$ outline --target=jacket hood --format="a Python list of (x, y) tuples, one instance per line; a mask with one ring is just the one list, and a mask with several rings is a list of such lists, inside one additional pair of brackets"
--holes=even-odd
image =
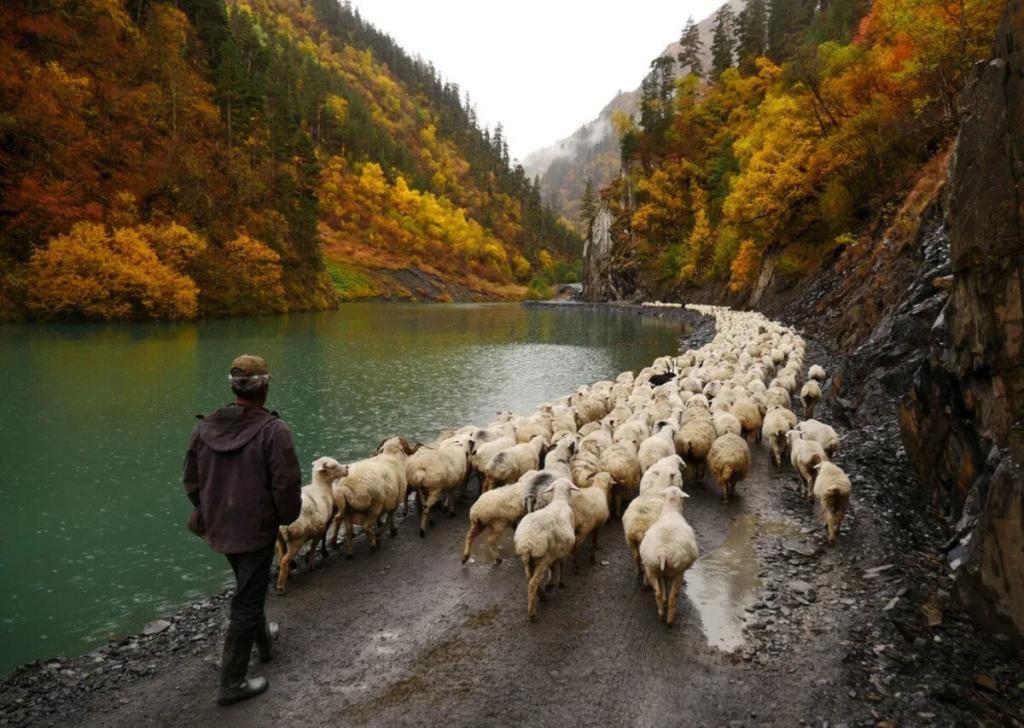
[(229, 405), (215, 411), (201, 420), (198, 426), (199, 436), (208, 447), (219, 452), (227, 452), (237, 450), (247, 445), (274, 417), (271, 413), (262, 408)]

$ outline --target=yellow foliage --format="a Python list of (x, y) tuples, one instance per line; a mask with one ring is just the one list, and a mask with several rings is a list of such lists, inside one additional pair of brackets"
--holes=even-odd
[(139, 229), (122, 227), (111, 232), (101, 225), (90, 223), (78, 223), (68, 234), (51, 239), (47, 247), (33, 253), (28, 272), (28, 308), (40, 317), (67, 317), (111, 320), (125, 318), (178, 319), (196, 315), (198, 290), (192, 279), (173, 270), (171, 266), (161, 262)]
[(729, 285), (730, 291), (737, 293), (749, 290), (755, 282), (762, 261), (762, 252), (755, 244), (753, 240), (747, 239), (742, 242), (737, 256), (731, 264), (731, 275)]
[(225, 245), (222, 252), (227, 262), (226, 266), (231, 272), (217, 292), (218, 301), (232, 312), (247, 314), (281, 312), (287, 309), (282, 278), (281, 256), (260, 241), (242, 233)]

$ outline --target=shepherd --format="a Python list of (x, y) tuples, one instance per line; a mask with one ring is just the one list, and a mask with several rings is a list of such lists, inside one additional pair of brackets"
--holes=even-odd
[(262, 694), (270, 685), (265, 677), (247, 678), (249, 659), (255, 643), (262, 663), (272, 659), (272, 643), (278, 633), (277, 625), (266, 620), (265, 604), (278, 527), (294, 522), (301, 510), (301, 471), (290, 430), (284, 421), (264, 407), (271, 377), (266, 363), (261, 357), (245, 354), (233, 360), (228, 377), (237, 401), (201, 418), (192, 435), (186, 457), (183, 477), (185, 490), (194, 507), (188, 526), (214, 550), (225, 555), (235, 575), (236, 587), (230, 606), (230, 621), (223, 647), (218, 704), (227, 705)]

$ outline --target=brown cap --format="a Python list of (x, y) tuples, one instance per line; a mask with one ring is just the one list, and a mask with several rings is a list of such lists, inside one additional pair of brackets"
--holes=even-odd
[(264, 359), (256, 355), (244, 354), (235, 358), (231, 365), (230, 374), (237, 376), (246, 376), (269, 375), (269, 370)]

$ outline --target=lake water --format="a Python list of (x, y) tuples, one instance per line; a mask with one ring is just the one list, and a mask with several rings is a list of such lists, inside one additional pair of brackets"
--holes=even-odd
[(682, 323), (621, 311), (522, 307), (517, 304), (423, 305), (425, 304), (347, 304), (338, 311), (253, 319), (220, 320), (189, 324), (0, 326), (0, 381), (3, 385), (0, 442), (0, 674), (32, 659), (85, 652), (109, 638), (139, 631), (145, 623), (230, 584), (228, 564), (183, 527), (190, 509), (180, 482), (181, 464), (196, 413), (206, 413), (231, 400), (226, 368), (237, 353), (258, 353), (266, 358), (274, 376), (268, 404), (291, 425), (304, 469), (322, 454), (349, 461), (365, 456), (387, 434), (427, 440), (444, 428), (487, 423), (498, 410), (524, 413), (585, 383), (644, 366), (658, 356), (675, 351)]

